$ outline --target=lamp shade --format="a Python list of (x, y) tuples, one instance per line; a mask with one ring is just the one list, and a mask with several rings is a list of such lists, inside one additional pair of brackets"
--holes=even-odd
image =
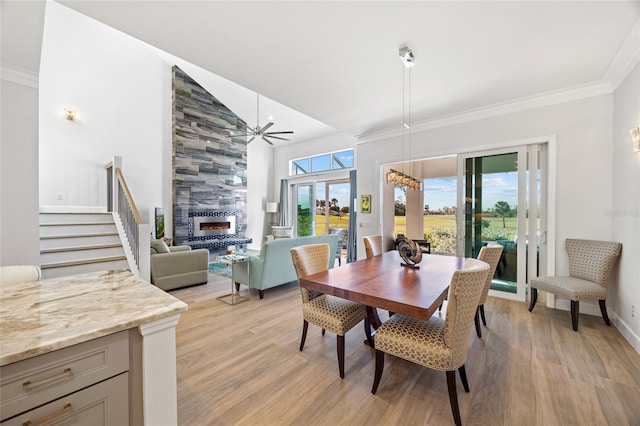
[(266, 205), (266, 212), (269, 213), (276, 213), (278, 210), (278, 203), (274, 202), (267, 202)]

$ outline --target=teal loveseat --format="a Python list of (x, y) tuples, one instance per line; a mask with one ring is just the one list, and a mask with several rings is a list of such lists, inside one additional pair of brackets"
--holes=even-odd
[[(334, 266), (336, 249), (338, 244), (339, 235), (322, 235), (320, 236), (309, 236), (293, 238), (285, 238), (275, 239), (264, 242), (259, 253), (242, 253), (249, 256), (250, 280), (251, 288), (258, 289), (260, 299), (264, 299), (264, 290), (297, 280), (290, 252), (291, 248), (304, 245), (328, 243), (330, 247), (329, 269)], [(233, 276), (238, 288), (240, 284), (249, 285), (249, 280), (246, 264), (241, 263), (233, 265)]]

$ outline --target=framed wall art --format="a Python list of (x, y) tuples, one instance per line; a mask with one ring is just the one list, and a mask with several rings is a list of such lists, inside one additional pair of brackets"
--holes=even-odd
[(361, 195), (361, 213), (371, 213), (371, 195)]

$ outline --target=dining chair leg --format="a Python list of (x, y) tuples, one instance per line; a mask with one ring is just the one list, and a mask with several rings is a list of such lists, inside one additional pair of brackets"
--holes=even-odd
[(302, 351), (305, 343), (307, 334), (308, 326), (308, 322), (305, 320), (303, 320), (303, 329), (301, 341), (300, 346), (300, 351)]
[(483, 324), (486, 328), (486, 321), (484, 309), (484, 304), (480, 305), (479, 306), (480, 314), (482, 321)]
[(375, 394), (377, 390), (383, 371), (384, 367), (384, 352), (376, 349), (376, 354), (375, 371), (374, 380), (372, 390), (372, 394)]
[(479, 307), (477, 307), (474, 318), (474, 321), (477, 335), (480, 339), (482, 336), (481, 328), (480, 326), (480, 322)]
[(599, 302), (601, 313), (606, 325), (609, 326), (611, 325), (610, 322), (608, 315), (607, 316), (606, 301), (602, 299), (598, 301)]
[(578, 331), (579, 310), (579, 301), (577, 301), (571, 300), (571, 310), (572, 326), (574, 331)]
[(530, 312), (532, 311), (536, 303), (538, 294), (538, 290), (535, 288), (530, 288), (530, 304), (528, 310)]
[(454, 421), (457, 426), (461, 426), (461, 421), (457, 397), (456, 383), (455, 370), (446, 371), (448, 389), (451, 408), (454, 419)]
[(470, 392), (470, 390), (468, 384), (466, 373), (466, 370), (464, 364), (458, 369), (463, 386), (466, 392)]
[(345, 378), (344, 377), (344, 371), (345, 349), (345, 336), (343, 335), (337, 335), (337, 353), (339, 366), (339, 370), (341, 379)]
[(374, 341), (372, 337), (371, 329), (371, 325), (369, 320), (367, 316), (364, 321), (364, 325), (366, 338), (369, 345), (372, 349), (374, 346)]

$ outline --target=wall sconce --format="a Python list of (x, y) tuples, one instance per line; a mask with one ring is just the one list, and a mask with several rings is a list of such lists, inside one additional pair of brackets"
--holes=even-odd
[(77, 114), (75, 109), (67, 108), (64, 109), (65, 114), (65, 118), (70, 121), (75, 121), (77, 117)]
[(635, 154), (640, 153), (640, 127), (637, 127), (630, 130), (634, 152)]

